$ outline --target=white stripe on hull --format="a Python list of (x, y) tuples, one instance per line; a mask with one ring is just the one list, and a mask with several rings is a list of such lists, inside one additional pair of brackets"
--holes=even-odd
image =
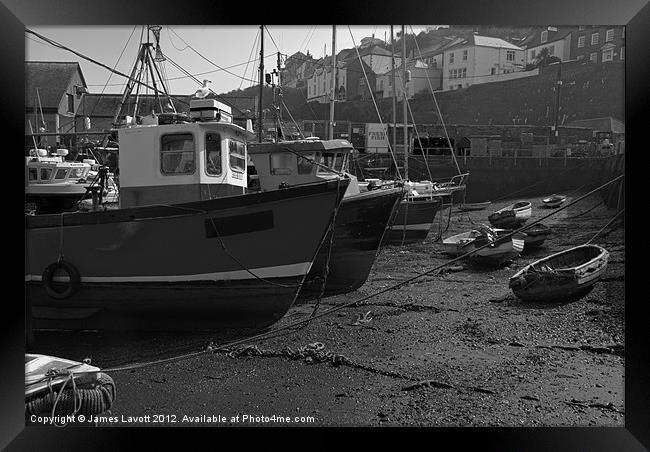
[[(95, 277), (81, 277), (81, 282), (92, 282), (96, 283), (113, 282), (127, 283), (128, 282), (174, 282), (197, 281), (221, 281), (238, 280), (255, 279), (255, 277), (264, 278), (291, 277), (301, 277), (308, 273), (311, 268), (312, 262), (302, 263), (250, 269), (249, 271), (245, 270), (241, 270), (190, 275), (148, 276), (119, 276), (103, 277), (99, 276)], [(25, 275), (25, 281), (42, 281), (42, 275)], [(67, 280), (61, 277), (62, 282)]]

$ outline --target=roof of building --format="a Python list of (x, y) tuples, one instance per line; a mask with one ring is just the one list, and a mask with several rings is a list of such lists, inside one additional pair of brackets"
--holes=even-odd
[[(555, 42), (563, 39), (569, 34), (578, 30), (578, 27), (545, 27), (543, 28), (537, 28), (521, 42), (521, 47), (526, 48), (530, 48)], [(546, 30), (548, 31), (547, 41), (543, 43), (541, 41), (541, 32)]]
[[(79, 73), (83, 86), (87, 87), (81, 68), (77, 62), (59, 62), (27, 61), (25, 77), (26, 85), (26, 106), (30, 107), (34, 105), (39, 97), (41, 108), (58, 108), (65, 92), (75, 73)], [(35, 89), (38, 88), (38, 97)]]
[(625, 131), (625, 126), (623, 122), (612, 117), (604, 117), (600, 118), (595, 118), (571, 121), (565, 125), (568, 126), (590, 128), (597, 131), (607, 132), (624, 133)]
[(484, 36), (474, 34), (450, 46), (446, 50), (450, 50), (463, 47), (474, 46), (501, 48), (516, 50), (522, 50), (522, 48), (506, 41), (500, 38)]

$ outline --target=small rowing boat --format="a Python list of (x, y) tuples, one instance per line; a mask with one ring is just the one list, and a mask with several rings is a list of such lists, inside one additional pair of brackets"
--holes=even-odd
[(540, 247), (544, 242), (552, 233), (552, 229), (545, 225), (540, 223), (532, 226), (524, 231), (526, 235), (525, 240), (525, 250)]
[(455, 235), (447, 238), (443, 240), (444, 252), (452, 256), (458, 256), (469, 252), (475, 249), (474, 242), (482, 234), (477, 230), (473, 230)]
[(567, 197), (564, 195), (558, 195), (554, 194), (542, 200), (543, 204), (545, 207), (554, 208), (558, 207), (566, 201)]
[(459, 210), (464, 211), (475, 211), (482, 210), (488, 207), (492, 203), (489, 201), (484, 201), (486, 202), (474, 203), (464, 203), (458, 206)]
[(495, 212), (488, 217), (489, 222), (493, 227), (504, 228), (514, 228), (522, 224), (531, 217), (532, 211), (531, 203), (527, 201), (519, 201)]
[[(480, 229), (480, 236), (475, 239), (473, 246), (478, 250), (469, 257), (476, 263), (498, 266), (507, 261), (516, 257), (524, 250), (526, 233), (518, 233), (505, 237), (503, 237), (512, 231), (501, 229), (496, 229), (483, 226)], [(491, 245), (480, 248), (488, 243)]]
[(608, 251), (598, 245), (581, 245), (549, 256), (539, 260), (525, 267), (510, 278), (509, 286), (517, 297), (524, 301), (575, 301), (588, 294), (606, 271), (609, 255)]

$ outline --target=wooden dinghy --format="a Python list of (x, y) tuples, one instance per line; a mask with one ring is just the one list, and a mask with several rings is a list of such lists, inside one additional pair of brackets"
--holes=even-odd
[(524, 301), (573, 301), (579, 299), (588, 294), (606, 271), (609, 255), (608, 251), (598, 245), (581, 245), (549, 256), (539, 260), (525, 267), (510, 278), (509, 286), (517, 297)]
[(488, 207), (492, 203), (489, 201), (484, 201), (486, 202), (474, 203), (465, 203), (458, 206), (459, 210), (464, 211), (475, 211), (482, 210)]
[(566, 201), (567, 197), (568, 196), (562, 195), (558, 195), (554, 194), (542, 200), (543, 204), (543, 206), (551, 208), (555, 208), (558, 207)]
[[(495, 229), (483, 227), (480, 230), (481, 235), (472, 243), (478, 250), (470, 256), (471, 260), (477, 263), (496, 266), (500, 265), (507, 261), (516, 257), (524, 250), (526, 233), (518, 233), (506, 237), (502, 237), (512, 231), (501, 229)], [(478, 248), (490, 242), (490, 245), (479, 250)]]
[(444, 250), (445, 253), (455, 257), (469, 252), (475, 249), (474, 242), (482, 234), (477, 230), (473, 230), (455, 235), (447, 238), (443, 240)]
[(495, 212), (488, 217), (489, 222), (493, 227), (504, 228), (513, 228), (522, 224), (531, 217), (532, 209), (531, 203), (527, 201), (519, 201)]

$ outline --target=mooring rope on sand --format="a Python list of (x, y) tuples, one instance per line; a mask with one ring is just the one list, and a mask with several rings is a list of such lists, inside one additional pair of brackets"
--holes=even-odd
[[(478, 251), (491, 245), (489, 242), (485, 244), (459, 256), (381, 290), (347, 303), (341, 304), (311, 316), (307, 319), (297, 320), (281, 327), (246, 338), (237, 340), (221, 345), (210, 344), (202, 350), (173, 357), (140, 363), (134, 363), (122, 366), (105, 369), (104, 372), (117, 372), (136, 369), (155, 365), (168, 363), (200, 356), (217, 351), (232, 351), (232, 347), (283, 336), (295, 332), (294, 328), (346, 308), (359, 305), (370, 299), (399, 288), (436, 271), (468, 257)], [(506, 238), (523, 231), (594, 194), (603, 188), (622, 179), (626, 176), (622, 174), (548, 214), (500, 237)]]

